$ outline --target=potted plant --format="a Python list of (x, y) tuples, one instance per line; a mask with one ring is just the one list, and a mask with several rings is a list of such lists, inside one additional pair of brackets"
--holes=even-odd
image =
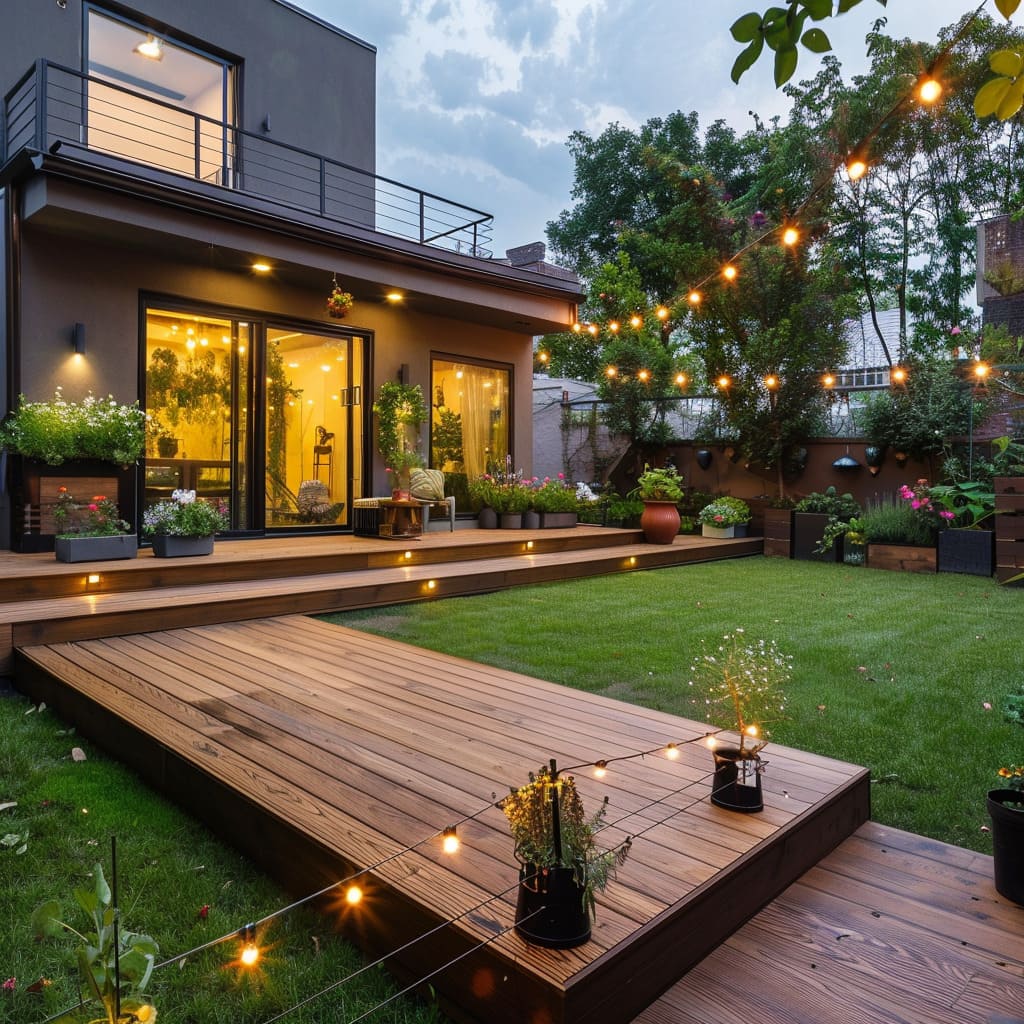
[(955, 572), (989, 577), (993, 574), (995, 531), (982, 527), (995, 513), (995, 495), (990, 485), (980, 481), (961, 481), (946, 485), (936, 485), (931, 488), (931, 498), (955, 516), (948, 528), (938, 531), (937, 568), (939, 572)]
[(956, 517), (954, 512), (944, 508), (932, 498), (930, 485), (926, 479), (919, 479), (913, 487), (902, 485), (895, 498), (886, 497), (868, 507), (860, 519), (867, 546), (867, 563), (868, 567), (921, 572), (936, 572), (936, 539), (938, 531), (949, 525)]
[(409, 477), (413, 468), (420, 467), (424, 464), (417, 447), (419, 427), (427, 420), (428, 412), (420, 386), (385, 381), (380, 387), (373, 409), (378, 419), (378, 449), (389, 471), (396, 478), (395, 490), (400, 491), (408, 499)]
[(490, 474), (484, 474), (468, 481), (467, 486), (470, 499), (478, 513), (478, 526), (482, 529), (496, 529), (498, 524), (496, 506), (497, 499), (496, 495), (497, 483)]
[(602, 891), (629, 855), (629, 840), (613, 850), (599, 850), (595, 836), (604, 826), (607, 797), (596, 813), (587, 818), (573, 777), (559, 775), (553, 760), (550, 765), (530, 774), (528, 784), (512, 790), (499, 805), (506, 816), (514, 842), (514, 854), (520, 865), (515, 931), (528, 942), (552, 948), (572, 948), (590, 940), (591, 922), (596, 909), (595, 892)]
[(741, 627), (710, 644), (702, 640), (702, 652), (692, 662), (688, 683), (696, 692), (691, 703), (703, 707), (706, 720), (737, 735), (738, 743), (721, 743), (715, 736), (709, 739), (715, 765), (711, 802), (724, 808), (748, 813), (763, 810), (761, 778), (764, 767), (759, 754), (770, 738), (765, 724), (783, 717), (785, 709), (784, 687), (790, 678), (792, 657), (779, 652), (774, 640), (749, 640)]
[(833, 523), (844, 523), (859, 515), (861, 507), (849, 493), (839, 494), (834, 486), (829, 486), (824, 492), (811, 492), (795, 504), (793, 519), (793, 555), (795, 559), (833, 562), (842, 560), (841, 541), (843, 531), (831, 530), (832, 544), (829, 548), (822, 543), (825, 532)]
[(540, 513), (540, 528), (564, 528), (573, 527), (577, 524), (579, 504), (576, 487), (566, 479), (563, 473), (559, 473), (556, 478), (546, 477), (533, 488), (531, 498), (533, 508)]
[(701, 524), (703, 536), (715, 538), (730, 538), (738, 535), (738, 528), (746, 526), (751, 516), (749, 507), (743, 500), (730, 496), (721, 496), (702, 508), (697, 518)]
[(75, 499), (66, 486), (60, 486), (53, 508), (53, 516), (57, 531), (55, 546), (56, 560), (68, 563), (101, 560), (134, 558), (137, 554), (137, 537), (131, 530), (130, 524), (121, 518), (116, 502), (104, 495), (95, 495), (89, 501), (80, 502)]
[(990, 791), (987, 796), (987, 806), (992, 825), (994, 882), (997, 891), (1011, 901), (1024, 906), (1024, 765), (1012, 764), (999, 769), (997, 774), (1001, 781), (1001, 787)]
[(644, 533), (644, 538), (648, 543), (671, 544), (679, 531), (680, 519), (677, 504), (683, 498), (683, 481), (674, 467), (652, 468), (645, 463), (644, 471), (638, 478), (636, 487), (628, 496), (639, 498), (644, 504), (640, 525)]
[(158, 951), (157, 943), (147, 935), (130, 932), (121, 925), (101, 865), (97, 863), (93, 870), (93, 887), (75, 891), (75, 901), (90, 920), (93, 930), (83, 932), (62, 920), (60, 904), (51, 900), (37, 908), (32, 917), (32, 927), (38, 939), (71, 933), (81, 941), (75, 951), (75, 959), (85, 989), (91, 999), (102, 1006), (104, 1015), (89, 1024), (145, 1024), (156, 1019), (156, 1009), (142, 994), (150, 978)]
[(403, 448), (392, 452), (386, 471), (391, 475), (392, 483), (392, 500), (410, 500), (411, 496), (410, 486), (412, 470), (423, 466), (423, 460), (418, 451), (411, 448)]
[(154, 557), (180, 557), (212, 554), (214, 545), (214, 535), (227, 527), (229, 523), (228, 510), (225, 502), (197, 499), (195, 490), (175, 490), (170, 499), (158, 502), (143, 512), (143, 534), (152, 539)]
[(331, 318), (342, 319), (350, 312), (354, 304), (353, 294), (342, 289), (335, 276), (332, 280), (332, 289), (326, 301), (326, 311)]
[(13, 547), (22, 552), (54, 550), (55, 525), (52, 514), (59, 487), (75, 479), (82, 481), (75, 487), (83, 493), (114, 494), (130, 520), (135, 518), (135, 464), (145, 451), (145, 415), (136, 404), (122, 405), (110, 397), (100, 399), (90, 395), (78, 402), (66, 400), (59, 388), (51, 401), (30, 402), (23, 396), (0, 428), (0, 445), (15, 458), (11, 460)]

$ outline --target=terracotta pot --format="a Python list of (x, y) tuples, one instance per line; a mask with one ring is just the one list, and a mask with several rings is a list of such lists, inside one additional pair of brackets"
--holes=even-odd
[(644, 536), (645, 542), (657, 544), (671, 544), (679, 531), (680, 523), (680, 516), (675, 502), (667, 501), (645, 501), (640, 523)]

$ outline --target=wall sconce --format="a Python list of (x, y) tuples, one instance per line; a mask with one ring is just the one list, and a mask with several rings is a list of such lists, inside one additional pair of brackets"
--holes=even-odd
[(73, 327), (72, 331), (71, 340), (72, 347), (75, 353), (83, 356), (85, 352), (86, 335), (85, 324), (81, 322), (76, 322)]

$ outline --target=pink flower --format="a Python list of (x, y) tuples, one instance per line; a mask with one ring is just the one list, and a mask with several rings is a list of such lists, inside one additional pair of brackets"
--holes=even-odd
[(951, 520), (955, 519), (956, 515), (952, 511), (944, 510), (939, 512), (940, 517), (946, 520)]
[(951, 329), (950, 334), (954, 336), (957, 336), (961, 334), (961, 329), (959, 326), (955, 326)]
[(722, 522), (724, 518), (724, 516), (720, 514), (714, 516), (715, 523), (716, 522)]
[(100, 508), (94, 503), (90, 503), (87, 507), (90, 512), (97, 512)]
[(911, 507), (916, 510), (922, 507), (922, 502), (916, 498), (911, 501)]
[(557, 475), (557, 476), (559, 480), (564, 480), (565, 478), (564, 473), (560, 472)]
[(4, 981), (0, 987), (3, 991), (10, 992), (14, 991), (16, 986), (16, 977), (10, 977)]
[(992, 703), (986, 701), (981, 704), (984, 710), (988, 711), (992, 710)]

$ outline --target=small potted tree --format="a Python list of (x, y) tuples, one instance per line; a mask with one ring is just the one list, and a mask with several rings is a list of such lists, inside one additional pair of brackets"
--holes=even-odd
[(644, 507), (640, 523), (646, 542), (658, 544), (671, 544), (679, 531), (680, 521), (678, 505), (683, 496), (683, 481), (674, 467), (653, 468), (645, 464), (644, 472), (638, 477), (637, 486), (629, 495), (643, 501)]
[(770, 738), (765, 724), (783, 717), (785, 710), (784, 687), (791, 675), (791, 657), (780, 653), (774, 641), (748, 640), (743, 629), (737, 628), (713, 643), (702, 642), (703, 651), (692, 662), (688, 684), (695, 692), (692, 703), (703, 708), (705, 719), (723, 729), (735, 730), (739, 743), (721, 743), (714, 737), (710, 741), (715, 766), (711, 802), (726, 809), (749, 813), (763, 810), (761, 775), (764, 767), (759, 754)]
[(595, 906), (595, 892), (602, 891), (629, 854), (629, 840), (612, 850), (599, 850), (595, 836), (604, 826), (607, 798), (593, 815), (587, 818), (573, 777), (559, 775), (554, 762), (529, 776), (528, 784), (511, 790), (499, 805), (506, 816), (515, 845), (513, 850), (520, 865), (515, 931), (528, 942), (552, 948), (571, 948), (589, 941)]

